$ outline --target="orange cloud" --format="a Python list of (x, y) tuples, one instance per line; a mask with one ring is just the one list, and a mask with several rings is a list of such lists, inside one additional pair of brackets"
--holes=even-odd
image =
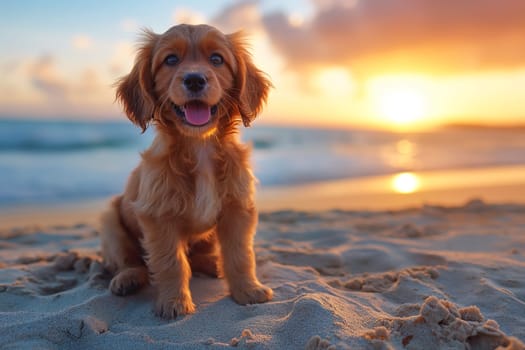
[(61, 78), (56, 70), (54, 57), (47, 55), (38, 58), (29, 68), (30, 80), (34, 88), (41, 92), (45, 97), (52, 101), (64, 101), (67, 93), (67, 83)]
[[(113, 97), (113, 91), (111, 87), (111, 83), (105, 75), (101, 74), (100, 68), (87, 66), (77, 70), (75, 74), (66, 74), (67, 70), (54, 55), (44, 55), (31, 60), (20, 62), (6, 74), (7, 83), (0, 84), (0, 91), (10, 91), (6, 98), (3, 93), (0, 97), (0, 114), (7, 115), (70, 116), (102, 115), (115, 114), (116, 108), (112, 105)], [(10, 67), (0, 67), (0, 72)]]
[(396, 0), (324, 1), (316, 0), (317, 11), (313, 17), (299, 26), (291, 22), (285, 13), (276, 13), (264, 16), (264, 24), (273, 44), (294, 66), (339, 65), (348, 65), (364, 71), (429, 71), (435, 73), (447, 73), (488, 69), (514, 68), (525, 65), (525, 1), (519, 0), (494, 1), (490, 0), (439, 1), (433, 0)]
[(211, 19), (211, 24), (212, 24), (227, 33), (243, 30), (247, 31), (251, 33), (262, 28), (262, 19), (261, 14), (258, 8), (258, 0), (247, 0), (245, 1), (241, 1), (225, 7), (218, 15)]

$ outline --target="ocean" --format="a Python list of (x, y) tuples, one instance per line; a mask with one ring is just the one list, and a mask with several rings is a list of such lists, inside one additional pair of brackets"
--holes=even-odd
[[(351, 129), (326, 129), (255, 126), (242, 130), (242, 139), (253, 144), (252, 163), (261, 187), (282, 186), (337, 179), (391, 174), (410, 171), (438, 170), (525, 164), (525, 128), (446, 127), (433, 132), (405, 133)], [(153, 137), (152, 127), (145, 134), (126, 121), (60, 121), (0, 119), (0, 208), (25, 204), (37, 205), (104, 198), (122, 191), (129, 173), (139, 163), (139, 152), (149, 145)]]

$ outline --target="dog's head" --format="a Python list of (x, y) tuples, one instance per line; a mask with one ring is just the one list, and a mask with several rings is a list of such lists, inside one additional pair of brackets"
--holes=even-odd
[(143, 42), (136, 57), (135, 64), (131, 72), (117, 83), (117, 98), (123, 105), (128, 118), (144, 130), (152, 120), (166, 127), (173, 128), (187, 136), (204, 137), (214, 132), (221, 121), (232, 123), (239, 115), (246, 127), (255, 118), (266, 100), (271, 83), (260, 70), (255, 67), (247, 50), (241, 34), (225, 35), (213, 27), (205, 25), (189, 25), (181, 24), (173, 27), (161, 35), (146, 30)]

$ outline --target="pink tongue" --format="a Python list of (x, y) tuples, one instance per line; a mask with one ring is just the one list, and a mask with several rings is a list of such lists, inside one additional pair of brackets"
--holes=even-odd
[(186, 119), (190, 124), (199, 126), (207, 123), (210, 121), (211, 117), (210, 107), (203, 103), (189, 102), (191, 103), (186, 104), (185, 109), (185, 115)]

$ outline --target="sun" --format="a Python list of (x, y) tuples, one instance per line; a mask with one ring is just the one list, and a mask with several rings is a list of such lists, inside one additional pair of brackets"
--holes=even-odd
[(413, 193), (419, 189), (420, 185), (420, 181), (418, 176), (413, 173), (409, 172), (404, 172), (398, 174), (393, 177), (392, 182), (392, 187), (395, 192), (404, 194)]
[(400, 90), (384, 91), (378, 98), (378, 107), (382, 116), (397, 124), (409, 124), (413, 122), (419, 121), (425, 116), (426, 108), (425, 98), (423, 94), (416, 90), (405, 88), (398, 89)]
[(409, 129), (422, 126), (428, 122), (429, 112), (428, 99), (427, 97), (428, 89), (423, 79), (419, 77), (405, 76), (381, 76), (370, 80), (368, 86), (368, 92), (375, 117), (393, 127), (400, 129)]

